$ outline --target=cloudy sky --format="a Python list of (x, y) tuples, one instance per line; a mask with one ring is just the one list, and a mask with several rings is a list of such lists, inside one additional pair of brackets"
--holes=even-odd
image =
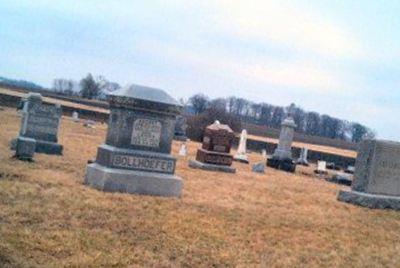
[(376, 130), (380, 138), (400, 140), (400, 124), (396, 118), (400, 111), (400, 0), (336, 0), (230, 0), (110, 1), (87, 0), (83, 1), (32, 1), (0, 0), (0, 76), (29, 80), (51, 87), (52, 79), (60, 77), (78, 79), (90, 72), (121, 84), (134, 83), (163, 88), (176, 98), (186, 98), (199, 91), (214, 98), (234, 95), (255, 101), (287, 106), (293, 102), (306, 109), (328, 114), (347, 120), (360, 122)]

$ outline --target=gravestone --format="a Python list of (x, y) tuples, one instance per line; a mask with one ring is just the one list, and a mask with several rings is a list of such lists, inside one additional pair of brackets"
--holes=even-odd
[(281, 130), (279, 138), (279, 143), (271, 158), (267, 159), (267, 166), (281, 170), (291, 172), (295, 172), (296, 166), (292, 158), (292, 154), (291, 149), (292, 144), (294, 135), (294, 130), (296, 125), (292, 117), (290, 115), (281, 123)]
[(105, 144), (99, 146), (95, 162), (88, 165), (84, 183), (99, 190), (114, 192), (121, 192), (172, 197), (180, 197), (183, 183), (181, 179), (175, 175), (176, 158), (171, 156), (171, 145), (174, 134), (175, 119), (182, 109), (179, 103), (162, 90), (135, 85), (131, 85), (114, 91), (107, 96), (110, 108), (109, 122)]
[[(36, 140), (35, 152), (50, 154), (62, 154), (62, 145), (58, 144), (58, 132), (62, 111), (60, 105), (43, 104), (42, 97), (39, 93), (29, 93), (23, 107), (21, 125), (19, 135), (21, 137), (30, 138)], [(12, 149), (16, 149), (17, 139), (12, 141)]]
[(346, 168), (345, 173), (352, 174), (354, 174), (355, 170), (355, 167), (354, 166), (350, 166), (350, 165)]
[(179, 115), (178, 114), (176, 121), (174, 132), (174, 139), (180, 141), (186, 141), (187, 139), (186, 132), (187, 126), (187, 122), (186, 117)]
[(400, 143), (396, 142), (379, 140), (365, 140), (360, 143), (358, 154), (356, 161), (355, 170), (351, 191), (343, 190), (339, 192), (338, 200), (366, 207), (383, 209), (386, 208), (400, 210)]
[(187, 156), (187, 146), (185, 142), (181, 144), (178, 154), (180, 156)]
[(227, 172), (231, 173), (235, 173), (236, 169), (231, 167), (233, 157), (230, 153), (230, 151), (234, 137), (234, 133), (228, 125), (221, 124), (217, 121), (210, 125), (205, 129), (203, 141), (202, 146), (197, 152), (196, 156), (196, 160), (189, 160), (189, 166), (193, 168), (198, 168), (206, 170)]
[(236, 161), (248, 164), (249, 163), (247, 154), (246, 153), (247, 134), (247, 133), (246, 129), (243, 129), (241, 133), (238, 147), (237, 151), (234, 157), (233, 158), (234, 161)]
[(317, 161), (317, 169), (313, 171), (317, 174), (327, 174), (327, 172), (326, 165), (327, 165), (326, 161)]
[(305, 166), (309, 166), (308, 159), (307, 161), (308, 155), (308, 148), (301, 148), (300, 155), (300, 156), (297, 161), (297, 165), (298, 164)]
[(252, 171), (258, 173), (265, 173), (265, 162), (263, 161), (261, 162), (255, 163), (252, 167)]
[(72, 120), (75, 122), (79, 122), (79, 116), (78, 112), (74, 111), (72, 114)]

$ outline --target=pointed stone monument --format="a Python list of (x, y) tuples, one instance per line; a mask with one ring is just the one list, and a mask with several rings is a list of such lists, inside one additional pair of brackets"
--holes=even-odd
[(247, 134), (247, 130), (245, 129), (243, 129), (240, 136), (240, 139), (238, 147), (237, 152), (233, 158), (234, 161), (236, 161), (248, 164), (249, 163), (247, 154), (246, 153)]
[(84, 183), (99, 190), (114, 192), (125, 192), (135, 194), (153, 195), (171, 197), (180, 197), (183, 185), (181, 178), (175, 175), (176, 158), (170, 155), (171, 145), (174, 134), (175, 121), (182, 108), (179, 103), (162, 90), (158, 89), (135, 85), (131, 85), (115, 91), (107, 96), (110, 108), (109, 124), (105, 144), (99, 146), (95, 162), (88, 165)]
[(291, 147), (293, 142), (294, 132), (296, 125), (290, 113), (289, 116), (283, 121), (281, 125), (281, 129), (278, 146), (275, 151), (271, 158), (267, 159), (267, 166), (281, 170), (291, 172), (295, 172), (296, 165), (293, 160), (292, 157)]

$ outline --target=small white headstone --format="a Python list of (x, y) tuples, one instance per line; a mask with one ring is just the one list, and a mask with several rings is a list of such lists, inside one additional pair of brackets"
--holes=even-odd
[(182, 143), (178, 154), (180, 155), (178, 156), (187, 156), (187, 147), (186, 143)]
[(74, 122), (78, 122), (79, 120), (79, 116), (78, 112), (74, 111), (72, 114), (72, 118)]
[(326, 161), (318, 161), (317, 164), (317, 170), (319, 173), (323, 173), (326, 172)]

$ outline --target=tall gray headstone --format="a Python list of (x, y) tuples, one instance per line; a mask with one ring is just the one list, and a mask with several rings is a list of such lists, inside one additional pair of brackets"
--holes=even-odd
[[(63, 146), (57, 143), (58, 141), (58, 132), (62, 111), (61, 106), (59, 105), (43, 104), (42, 97), (39, 93), (29, 93), (26, 100), (23, 105), (21, 125), (20, 129), (19, 136), (36, 140), (35, 152), (50, 154), (62, 154)], [(14, 150), (17, 142), (15, 139), (12, 143)]]
[(107, 96), (110, 107), (110, 114), (106, 142), (98, 148), (97, 157), (94, 163), (88, 165), (85, 180), (85, 184), (101, 190), (163, 196), (180, 196), (183, 184), (181, 178), (174, 175), (175, 171), (176, 159), (170, 155), (176, 117), (180, 112), (182, 107), (175, 100), (162, 90), (135, 85), (131, 85), (113, 92)]
[(354, 179), (352, 184), (351, 191), (339, 191), (338, 200), (372, 208), (388, 208), (400, 210), (400, 143), (396, 142), (379, 140), (366, 140), (360, 143), (358, 155), (356, 161)]
[(281, 124), (281, 130), (279, 138), (279, 142), (277, 147), (272, 157), (267, 160), (267, 166), (286, 171), (294, 172), (296, 165), (292, 159), (292, 154), (291, 149), (294, 136), (294, 130), (296, 125), (292, 117), (288, 116)]

